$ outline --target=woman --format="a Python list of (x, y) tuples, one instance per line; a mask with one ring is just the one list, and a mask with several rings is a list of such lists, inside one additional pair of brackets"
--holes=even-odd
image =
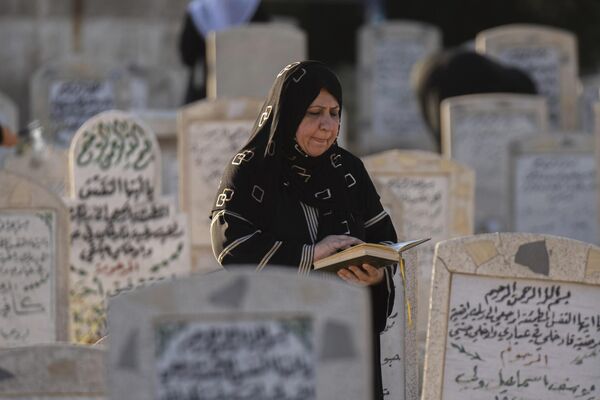
[[(259, 272), (269, 265), (281, 265), (296, 268), (300, 274), (309, 274), (313, 262), (359, 242), (395, 242), (396, 235), (390, 218), (384, 210), (374, 187), (362, 163), (359, 159), (337, 145), (342, 105), (342, 93), (340, 84), (335, 74), (320, 62), (308, 61), (288, 65), (278, 75), (253, 129), (249, 142), (242, 148), (225, 170), (212, 213), (211, 235), (214, 254), (220, 264), (255, 264)], [(391, 312), (394, 299), (392, 271), (365, 265), (340, 270), (339, 277), (348, 282), (370, 287), (374, 327), (375, 373), (376, 398), (382, 398), (379, 352), (379, 335), (385, 327), (387, 317)]]

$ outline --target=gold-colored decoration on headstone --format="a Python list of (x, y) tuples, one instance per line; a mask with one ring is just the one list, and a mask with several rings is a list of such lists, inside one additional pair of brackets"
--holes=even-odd
[(495, 245), (492, 241), (479, 241), (477, 242), (469, 243), (464, 245), (466, 251), (477, 267), (478, 267), (487, 262), (499, 254)]
[(590, 248), (588, 252), (586, 267), (585, 273), (586, 277), (594, 273), (600, 273), (600, 251)]

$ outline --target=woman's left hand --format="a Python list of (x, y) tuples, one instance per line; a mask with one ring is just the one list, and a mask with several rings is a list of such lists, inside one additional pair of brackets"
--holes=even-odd
[(343, 268), (338, 271), (337, 275), (346, 282), (360, 286), (369, 286), (377, 284), (383, 280), (384, 274), (383, 268), (379, 269), (374, 267), (369, 264), (362, 264), (362, 267), (356, 266), (351, 266), (347, 268)]

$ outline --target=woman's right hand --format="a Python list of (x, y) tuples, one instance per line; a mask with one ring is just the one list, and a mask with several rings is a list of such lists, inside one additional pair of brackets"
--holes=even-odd
[(361, 240), (351, 236), (343, 235), (329, 235), (324, 238), (319, 242), (315, 245), (314, 252), (313, 261), (316, 261), (331, 255), (339, 251), (347, 248), (353, 245), (363, 243)]

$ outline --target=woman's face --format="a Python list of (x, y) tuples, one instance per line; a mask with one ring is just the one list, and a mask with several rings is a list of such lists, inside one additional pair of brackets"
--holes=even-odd
[(340, 120), (340, 108), (336, 99), (325, 89), (321, 89), (320, 93), (309, 106), (304, 117), (298, 127), (296, 133), (296, 141), (303, 151), (310, 156), (315, 157), (319, 156), (326, 152), (336, 139), (339, 130)]

